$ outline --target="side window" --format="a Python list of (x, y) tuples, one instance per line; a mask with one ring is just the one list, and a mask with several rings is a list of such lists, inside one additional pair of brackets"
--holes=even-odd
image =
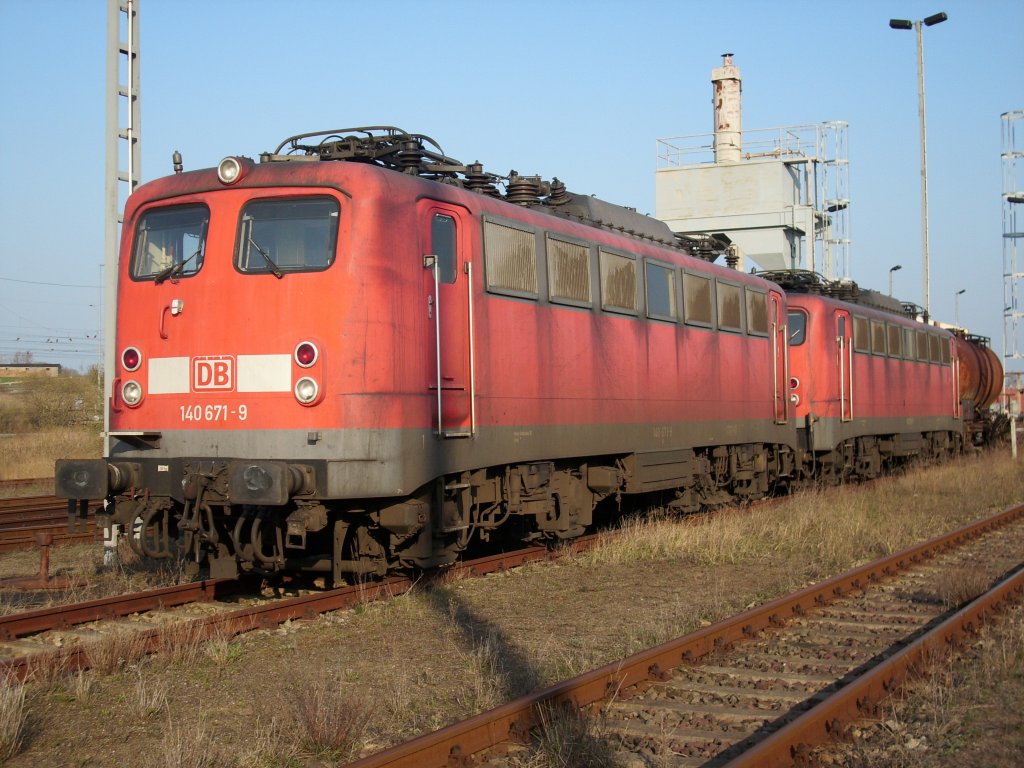
[(673, 268), (646, 261), (646, 287), (647, 309), (648, 317), (675, 321), (678, 317), (676, 279), (676, 273)]
[(916, 335), (914, 329), (903, 328), (904, 354), (905, 360), (915, 360), (916, 358), (915, 352), (916, 346)]
[(684, 321), (688, 324), (711, 327), (714, 321), (713, 314), (712, 283), (711, 279), (707, 277), (683, 272), (684, 300)]
[(741, 300), (741, 294), (742, 290), (740, 286), (719, 281), (717, 284), (718, 312), (719, 328), (723, 330), (742, 331)]
[(902, 358), (902, 333), (900, 327), (893, 325), (887, 325), (888, 341), (888, 353), (891, 357)]
[(306, 197), (252, 200), (245, 205), (242, 212), (235, 258), (236, 267), (243, 273), (256, 274), (272, 273), (279, 277), (282, 273), (318, 271), (325, 269), (334, 262), (339, 220), (339, 204), (333, 197)]
[(870, 320), (870, 326), (872, 338), (872, 354), (879, 355), (885, 356), (886, 352), (887, 343), (886, 336), (886, 328), (883, 321), (874, 320)]
[(947, 338), (941, 338), (941, 360), (943, 364), (950, 365), (952, 361), (951, 357), (950, 340)]
[(557, 302), (590, 306), (591, 300), (590, 250), (587, 246), (554, 238), (550, 234), (546, 237), (550, 299)]
[(917, 360), (923, 362), (928, 362), (929, 358), (929, 348), (928, 335), (925, 331), (919, 330), (916, 332), (917, 338)]
[(483, 230), (486, 279), (488, 290), (533, 298), (537, 298), (538, 288), (536, 237), (532, 231), (524, 230), (485, 220)]
[(601, 286), (602, 308), (621, 311), (635, 312), (637, 308), (637, 287), (636, 264), (633, 258), (628, 257), (601, 250), (600, 255)]
[(867, 318), (854, 316), (853, 320), (854, 342), (854, 351), (867, 353), (870, 352), (871, 345), (869, 335), (869, 322)]
[(942, 362), (941, 346), (942, 342), (941, 337), (933, 334), (929, 334), (929, 343), (930, 361), (937, 364)]
[(767, 295), (747, 288), (746, 293), (746, 301), (748, 332), (753, 335), (768, 336), (768, 323)]
[(434, 214), (431, 225), (431, 235), (432, 253), (437, 256), (439, 281), (443, 283), (451, 284), (456, 281), (457, 273), (456, 232), (455, 220), (450, 216), (442, 214)]
[(789, 341), (790, 346), (799, 346), (803, 344), (806, 338), (807, 318), (807, 314), (802, 310), (797, 310), (789, 309), (787, 317)]

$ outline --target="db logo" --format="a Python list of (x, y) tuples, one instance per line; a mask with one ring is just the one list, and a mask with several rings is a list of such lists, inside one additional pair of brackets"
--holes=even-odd
[(196, 357), (192, 359), (192, 391), (230, 390), (234, 388), (233, 380), (234, 360), (231, 356), (210, 356), (208, 357)]

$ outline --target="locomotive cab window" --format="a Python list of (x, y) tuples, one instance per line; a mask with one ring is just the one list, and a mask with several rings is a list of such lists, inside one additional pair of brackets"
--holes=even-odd
[(590, 306), (591, 300), (590, 249), (585, 245), (555, 238), (549, 234), (546, 238), (546, 246), (548, 261), (549, 294), (551, 301), (579, 306)]
[(487, 286), (490, 291), (537, 299), (538, 291), (536, 237), (533, 231), (524, 230), (491, 221), (485, 221), (483, 226), (485, 265)]
[(327, 197), (303, 198), (252, 200), (243, 207), (236, 251), (236, 267), (243, 273), (280, 275), (287, 272), (320, 271), (334, 263), (339, 217), (339, 206), (337, 200)]
[(806, 338), (807, 314), (802, 310), (791, 310), (788, 311), (787, 317), (789, 341), (790, 346), (799, 346), (803, 344)]
[(650, 318), (675, 321), (678, 317), (676, 279), (675, 270), (670, 267), (651, 262), (646, 262), (645, 267), (646, 283), (647, 313)]
[(637, 285), (636, 264), (633, 258), (601, 250), (600, 255), (600, 268), (602, 308), (608, 310), (635, 313), (637, 309)]
[(766, 294), (746, 288), (746, 303), (748, 331), (751, 335), (768, 336), (768, 303)]
[(206, 240), (210, 214), (206, 205), (184, 205), (147, 210), (141, 217), (136, 228), (134, 246), (132, 252), (130, 274), (134, 280), (186, 277), (196, 274), (203, 266)]
[(742, 286), (717, 281), (717, 303), (719, 328), (723, 330), (743, 332), (741, 300)]
[(949, 339), (943, 338), (941, 341), (941, 362), (946, 365), (950, 365), (952, 361), (952, 356)]
[(938, 364), (942, 363), (942, 356), (941, 352), (942, 338), (936, 335), (929, 334), (929, 344), (930, 362)]
[(704, 276), (683, 272), (684, 320), (687, 324), (705, 327), (712, 327), (714, 322), (713, 313), (712, 282), (710, 278)]

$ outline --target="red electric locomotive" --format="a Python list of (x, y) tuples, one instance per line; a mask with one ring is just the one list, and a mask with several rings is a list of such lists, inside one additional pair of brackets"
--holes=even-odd
[(915, 456), (938, 457), (962, 451), (964, 432), (960, 385), (960, 361), (953, 333), (909, 318), (900, 302), (872, 291), (863, 291), (850, 281), (827, 283), (812, 273), (796, 271), (784, 273), (761, 273), (787, 287), (791, 376), (790, 385), (801, 447), (807, 450), (807, 466), (821, 477), (837, 481), (847, 477), (874, 478), (885, 464)]
[(788, 400), (785, 295), (771, 282), (708, 262), (715, 239), (677, 238), (663, 223), (533, 177), (497, 177), (447, 157), (431, 139), (392, 128), (364, 128), (293, 137), (258, 162), (229, 156), (218, 168), (172, 175), (139, 187), (126, 206), (119, 269), (115, 370), (111, 376), (109, 458), (57, 462), (57, 493), (74, 500), (106, 498), (109, 523), (122, 526), (143, 555), (165, 558), (181, 547), (213, 574), (317, 572), (332, 580), (449, 563), (472, 542), (506, 533), (518, 540), (566, 539), (583, 533), (601, 502), (616, 503), (623, 495), (662, 491), (671, 506), (685, 511), (737, 497), (754, 498), (797, 475), (801, 456)]

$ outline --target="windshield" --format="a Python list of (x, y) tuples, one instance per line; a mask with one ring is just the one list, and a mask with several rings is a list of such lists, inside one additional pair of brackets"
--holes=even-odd
[(136, 228), (130, 273), (132, 278), (138, 280), (154, 279), (160, 276), (187, 277), (195, 274), (202, 268), (209, 220), (209, 209), (204, 205), (186, 205), (152, 209), (142, 215)]
[(338, 228), (339, 208), (337, 201), (328, 197), (299, 198), (250, 201), (243, 209), (236, 251), (236, 267), (244, 273), (271, 273), (280, 278), (281, 273), (323, 270), (334, 262)]

